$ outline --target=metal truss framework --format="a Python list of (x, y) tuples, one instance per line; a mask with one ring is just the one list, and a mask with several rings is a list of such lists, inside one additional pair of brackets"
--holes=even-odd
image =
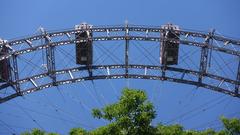
[[(55, 57), (54, 53), (56, 47), (60, 46), (85, 42), (90, 39), (83, 38), (81, 39), (77, 39), (71, 38), (74, 34), (82, 32), (85, 30), (70, 30), (55, 32), (44, 32), (39, 35), (11, 41), (1, 44), (0, 47), (5, 46), (15, 47), (18, 48), (16, 50), (12, 49), (8, 54), (0, 56), (0, 60), (9, 59), (13, 60), (11, 67), (13, 69), (14, 73), (11, 81), (4, 83), (0, 85), (0, 90), (10, 86), (15, 88), (16, 92), (5, 97), (0, 98), (0, 104), (18, 96), (24, 95), (47, 88), (54, 86), (72, 83), (89, 80), (106, 79), (120, 79), (125, 78), (158, 80), (189, 84), (219, 92), (240, 98), (239, 88), (240, 82), (240, 63), (237, 69), (236, 80), (213, 74), (207, 72), (207, 67), (209, 52), (213, 50), (232, 55), (240, 58), (240, 51), (222, 46), (217, 46), (211, 43), (214, 40), (220, 42), (226, 46), (231, 45), (238, 46), (240, 45), (240, 41), (224, 37), (219, 35), (215, 35), (213, 32), (205, 33), (182, 30), (170, 30), (180, 34), (180, 40), (166, 38), (149, 34), (150, 33), (160, 33), (165, 31), (159, 27), (133, 26), (126, 25), (124, 26), (92, 27), (89, 31), (102, 34), (99, 36), (92, 36), (91, 41), (112, 41), (121, 40), (125, 41), (125, 64), (103, 65), (91, 65), (91, 71), (93, 72), (97, 70), (108, 70), (107, 74), (88, 75), (75, 77), (72, 73), (77, 72), (88, 71), (90, 66), (79, 66), (75, 68), (71, 68), (59, 70), (56, 70), (55, 65)], [(174, 67), (163, 65), (160, 66), (156, 65), (134, 65), (128, 63), (128, 56), (129, 40), (157, 42), (163, 41), (168, 41), (174, 43), (178, 43), (182, 45), (195, 46), (201, 48), (201, 56), (199, 68), (199, 71)], [(18, 69), (16, 59), (19, 55), (45, 49), (46, 49), (47, 69), (46, 73), (42, 73), (37, 75), (21, 78), (18, 77)], [(231, 90), (219, 87), (224, 82), (235, 85), (235, 90)], [(47, 77), (50, 77), (52, 81), (45, 84), (37, 84), (36, 80)], [(208, 84), (203, 81), (204, 78), (210, 78), (219, 81), (219, 85)], [(177, 72), (183, 75), (180, 77), (171, 77), (164, 73), (167, 72)], [(33, 87), (25, 89), (21, 89), (20, 84), (29, 83), (33, 84)], [(52, 38), (66, 36), (69, 40), (55, 41), (51, 40)], [(190, 80), (184, 78), (185, 74), (190, 74), (196, 77), (196, 81)], [(109, 70), (114, 70), (116, 69), (124, 69), (124, 72), (120, 72), (117, 74), (110, 74)], [(135, 74), (130, 72), (130, 69), (145, 70), (144, 73)], [(68, 74), (71, 78), (67, 79), (59, 80), (58, 75)], [(32, 42), (39, 40), (45, 40), (44, 44), (38, 45), (34, 45)], [(146, 70), (154, 70), (162, 74), (147, 74)], [(199, 42), (191, 40), (188, 37), (198, 38), (203, 39), (203, 42)], [(110, 32), (123, 33), (116, 36), (110, 36)], [(140, 35), (134, 35), (133, 32), (138, 32), (143, 33)], [(21, 45), (26, 46), (22, 49), (16, 47)]]

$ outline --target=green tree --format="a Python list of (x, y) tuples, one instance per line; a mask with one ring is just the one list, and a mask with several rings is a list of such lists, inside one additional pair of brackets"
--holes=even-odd
[(111, 126), (106, 129), (111, 129), (111, 134), (119, 134), (134, 135), (153, 134), (153, 129), (154, 129), (151, 125), (151, 121), (155, 118), (156, 114), (153, 105), (148, 100), (147, 102), (147, 97), (144, 91), (140, 90), (135, 90), (126, 88), (122, 91), (122, 95), (120, 98), (119, 102), (109, 105), (108, 105), (101, 109), (93, 109), (92, 113), (94, 117), (99, 119), (102, 118), (111, 122), (112, 122), (112, 126)]
[(37, 128), (31, 130), (33, 131), (30, 132), (26, 132), (20, 135), (46, 135), (45, 131), (43, 131), (39, 129), (35, 129)]
[(87, 131), (81, 128), (72, 128), (70, 132), (69, 131), (69, 135), (86, 135), (89, 133)]
[(111, 123), (105, 126), (103, 126), (94, 130), (93, 129), (90, 133), (90, 135), (120, 135), (122, 134), (120, 128), (115, 124), (117, 123)]
[(158, 135), (181, 135), (183, 132), (183, 128), (182, 126), (177, 124), (175, 125), (166, 126), (162, 124), (158, 124), (156, 128), (157, 128), (156, 133)]
[(31, 132), (25, 132), (20, 135), (59, 135), (56, 133), (46, 133), (45, 131), (35, 128), (36, 129), (32, 129)]
[[(159, 124), (155, 127), (151, 126), (151, 122), (155, 117), (156, 115), (153, 104), (147, 101), (147, 97), (144, 91), (140, 90), (130, 89), (127, 88), (122, 91), (122, 95), (119, 100), (119, 101), (113, 104), (108, 105), (101, 109), (93, 109), (92, 112), (93, 117), (100, 119), (104, 119), (110, 121), (110, 124), (95, 129), (90, 131), (86, 131), (85, 129), (81, 128), (72, 128), (68, 135), (240, 135), (240, 119), (235, 118), (229, 119), (221, 116), (221, 120), (224, 126), (224, 129), (220, 131), (214, 131), (213, 129), (209, 129), (201, 131), (191, 130), (185, 130), (182, 126), (178, 124), (172, 125), (167, 125)], [(44, 131), (37, 129), (33, 129), (32, 131), (23, 133), (20, 135), (59, 135), (55, 133), (47, 133)]]
[(221, 117), (221, 119), (223, 123), (225, 128), (225, 132), (230, 135), (240, 135), (240, 119), (234, 118), (230, 119), (224, 118), (226, 117)]

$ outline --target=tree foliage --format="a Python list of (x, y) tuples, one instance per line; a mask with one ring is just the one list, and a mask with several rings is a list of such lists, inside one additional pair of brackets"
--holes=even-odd
[(96, 118), (102, 118), (110, 121), (114, 124), (112, 125), (118, 127), (113, 129), (119, 130), (123, 133), (128, 135), (139, 134), (151, 134), (151, 132), (153, 128), (150, 124), (152, 120), (153, 119), (154, 119), (156, 115), (152, 103), (148, 102), (147, 99), (145, 92), (140, 90), (135, 90), (127, 89), (127, 88), (122, 91), (122, 95), (120, 99), (117, 103), (105, 106), (105, 107), (100, 110), (98, 109), (93, 109), (92, 115)]
[(226, 117), (221, 117), (221, 119), (223, 123), (225, 128), (225, 132), (227, 132), (227, 134), (232, 135), (240, 135), (240, 120), (236, 118), (230, 119), (224, 118)]
[(69, 135), (83, 135), (87, 134), (87, 131), (82, 128), (72, 128), (70, 132), (69, 131)]
[(25, 132), (20, 135), (59, 135), (56, 133), (48, 133), (42, 130), (38, 129), (34, 128), (36, 129), (33, 129), (29, 132)]
[[(156, 112), (155, 112), (153, 104), (148, 101), (147, 97), (145, 92), (141, 90), (127, 89), (127, 88), (122, 91), (122, 95), (119, 100), (119, 102), (105, 106), (104, 108), (98, 109), (93, 109), (92, 112), (93, 117), (98, 119), (102, 119), (109, 120), (110, 124), (95, 129), (90, 131), (88, 131), (82, 128), (72, 128), (68, 135), (240, 135), (240, 119), (235, 118), (229, 119), (226, 118), (221, 116), (221, 120), (224, 126), (224, 129), (220, 131), (214, 131), (213, 129), (209, 129), (201, 131), (189, 130), (185, 130), (182, 126), (177, 124), (173, 125), (168, 125), (158, 124), (155, 128), (151, 124), (152, 120), (156, 117)], [(55, 133), (47, 133), (44, 131), (38, 129), (34, 129), (30, 132), (26, 132), (21, 135), (58, 135)]]

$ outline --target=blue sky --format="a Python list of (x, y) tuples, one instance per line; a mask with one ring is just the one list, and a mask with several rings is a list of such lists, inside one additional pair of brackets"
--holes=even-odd
[[(200, 1), (186, 0), (123, 0), (119, 1), (113, 0), (20, 0), (0, 0), (0, 37), (6, 39), (11, 39), (28, 35), (35, 33), (40, 26), (48, 30), (59, 30), (73, 27), (82, 22), (87, 22), (94, 25), (115, 25), (124, 24), (126, 19), (130, 24), (149, 25), (158, 26), (170, 22), (178, 25), (183, 28), (205, 31), (215, 28), (219, 33), (240, 39), (240, 15), (239, 0), (202, 0)], [(112, 103), (118, 99), (114, 96), (115, 91), (120, 96), (120, 90), (126, 86), (125, 80), (97, 80), (94, 85), (90, 82), (85, 82), (82, 84), (76, 84), (64, 86), (60, 86), (59, 89), (53, 88), (45, 90), (28, 95), (24, 98), (18, 98), (0, 105), (0, 134), (9, 134), (13, 132), (19, 133), (30, 128), (41, 126), (45, 131), (55, 131), (65, 135), (71, 127), (83, 127), (87, 129), (91, 129), (106, 124), (106, 121), (92, 119), (89, 109), (96, 107), (101, 107), (105, 104)], [(201, 88), (180, 84), (164, 82), (144, 80), (130, 80), (130, 87), (144, 89), (147, 91), (149, 97), (156, 107), (158, 115), (153, 124), (161, 122), (166, 123), (178, 123), (183, 124), (186, 129), (203, 129), (207, 127), (212, 127), (218, 129), (222, 126), (217, 120), (221, 115), (240, 117), (239, 113), (233, 112), (240, 112), (240, 103), (239, 99), (228, 97), (222, 101), (217, 102), (213, 99), (221, 98), (222, 94)], [(58, 111), (54, 110), (59, 105)], [(205, 104), (206, 108), (200, 107)], [(82, 104), (78, 104), (80, 99)], [(195, 107), (195, 112), (191, 112)], [(89, 93), (86, 87), (90, 89)], [(116, 91), (111, 90), (114, 87)], [(180, 119), (174, 119), (180, 116)]]

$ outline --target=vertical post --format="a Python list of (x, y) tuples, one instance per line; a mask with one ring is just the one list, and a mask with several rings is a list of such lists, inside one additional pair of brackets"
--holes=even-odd
[(12, 76), (13, 74), (13, 76), (11, 80), (12, 82), (16, 82), (14, 83), (13, 84), (15, 87), (16, 93), (19, 95), (21, 95), (20, 88), (20, 84), (17, 82), (19, 79), (18, 69), (17, 56), (13, 54), (12, 61), (12, 67), (11, 67), (13, 72)]
[[(50, 45), (47, 49), (46, 47), (46, 53), (47, 63), (48, 73), (51, 78), (52, 78), (53, 84), (55, 87), (56, 83), (56, 74), (54, 73), (55, 69), (55, 47)], [(47, 44), (51, 43), (50, 42), (50, 41), (46, 39), (45, 42)]]
[[(21, 95), (20, 86), (20, 85), (17, 81), (19, 80), (18, 67), (17, 59), (17, 55), (13, 54), (12, 57), (7, 59), (3, 60), (3, 64), (4, 64), (6, 69), (3, 69), (5, 73), (6, 74), (7, 74), (5, 78), (6, 79), (5, 81), (11, 85), (18, 95)], [(0, 43), (2, 46), (3, 52), (6, 53), (14, 52), (14, 50), (7, 42), (7, 40), (4, 40), (0, 39)]]
[[(204, 75), (207, 71), (207, 62), (208, 58), (207, 60), (208, 56), (208, 49), (205, 45), (204, 48), (203, 46), (201, 51), (200, 66), (200, 70), (199, 68), (200, 74), (198, 80), (199, 83), (202, 83), (202, 80)], [(208, 41), (204, 42), (208, 44), (209, 42)]]
[(46, 56), (47, 68), (49, 76), (52, 78), (53, 85), (56, 86), (56, 74), (54, 73), (56, 68), (55, 67), (55, 47), (53, 46), (50, 45), (52, 44), (48, 44), (51, 42), (51, 38), (49, 36), (43, 28), (41, 28), (41, 31), (43, 35), (44, 33), (45, 43), (46, 44), (47, 44), (50, 46), (46, 48)]
[(203, 77), (207, 72), (208, 56), (209, 51), (208, 46), (209, 45), (211, 45), (213, 41), (212, 37), (214, 33), (214, 30), (212, 30), (205, 39), (205, 44), (207, 44), (206, 46), (202, 47), (201, 53), (200, 64), (200, 70), (199, 68), (200, 74), (198, 80), (198, 81), (201, 85)]
[(125, 74), (128, 79), (128, 71), (129, 73), (128, 68), (129, 62), (128, 64), (129, 56), (129, 33), (128, 24), (126, 21), (125, 28)]
[(87, 29), (86, 33), (87, 31), (87, 39), (88, 51), (90, 51), (91, 53), (88, 52), (87, 56), (88, 58), (88, 62), (87, 66), (90, 78), (91, 77), (93, 76), (92, 63), (93, 65), (93, 46), (92, 48), (93, 44), (92, 36), (93, 38), (93, 33), (88, 30), (93, 26), (87, 26), (88, 31)]
[(166, 64), (166, 60), (162, 60), (165, 59), (167, 55), (166, 54), (165, 48), (167, 39), (168, 37), (167, 36), (168, 30), (167, 32), (165, 28), (162, 29), (164, 29), (162, 33), (159, 35), (163, 36), (160, 38), (162, 38), (162, 42), (159, 43), (161, 44), (160, 51), (161, 55), (160, 56), (160, 62), (162, 65), (162, 77), (165, 78), (166, 71), (167, 65)]
[[(238, 68), (236, 81), (239, 82), (240, 82), (240, 57), (238, 57), (239, 61)], [(236, 84), (235, 87), (235, 93), (238, 94), (239, 94), (239, 87), (240, 85), (238, 84)]]

